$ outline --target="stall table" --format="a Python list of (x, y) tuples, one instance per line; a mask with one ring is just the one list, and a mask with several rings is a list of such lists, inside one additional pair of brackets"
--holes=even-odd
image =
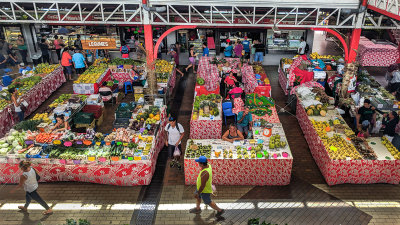
[(359, 45), (359, 49), (358, 60), (362, 66), (368, 66), (387, 67), (392, 64), (396, 64), (396, 61), (399, 57), (398, 49), (394, 46), (387, 44), (376, 44), (364, 37), (361, 37)]
[[(66, 81), (65, 77), (63, 73), (62, 67), (60, 66), (41, 80), (41, 81), (30, 90), (21, 97), (29, 104), (25, 113), (25, 117), (29, 116), (33, 112), (56, 90)], [(10, 104), (0, 112), (0, 137), (5, 135), (11, 128), (17, 122), (14, 120), (18, 118), (14, 110), (14, 105)]]
[(288, 91), (287, 86), (288, 88), (288, 82), (287, 77), (282, 68), (279, 68), (279, 83), (281, 87), (285, 94), (286, 95), (288, 95)]
[[(147, 185), (150, 184), (152, 177), (154, 173), (159, 152), (163, 149), (166, 133), (164, 129), (160, 129), (155, 139), (150, 160), (136, 160), (132, 161), (124, 160), (116, 161), (104, 160), (106, 161), (99, 160), (95, 161), (81, 160), (80, 164), (76, 164), (71, 160), (66, 160), (65, 164), (57, 159), (40, 158), (36, 159), (29, 159), (32, 163), (34, 168), (38, 170), (41, 176), (40, 182), (49, 182), (70, 181), (85, 182), (123, 186)], [(2, 175), (0, 178), (0, 183), (19, 183), (19, 174), (18, 164), (22, 159), (10, 157), (0, 157), (0, 171)], [(161, 114), (161, 127), (165, 127), (166, 123), (166, 113), (164, 109)]]
[[(268, 158), (244, 159), (237, 159), (235, 152), (233, 159), (224, 159), (221, 152), (220, 158), (216, 158), (215, 153), (211, 153), (211, 157), (207, 159), (213, 170), (213, 184), (220, 185), (287, 185), (290, 183), (293, 159), (288, 144), (285, 148), (278, 150), (268, 150), (270, 155)], [(197, 177), (200, 171), (199, 163), (196, 163), (194, 158), (186, 158), (186, 155), (184, 160), (185, 166), (185, 185), (192, 185), (196, 184)], [(216, 146), (221, 145), (227, 147), (235, 148), (237, 146), (221, 140), (211, 139), (213, 140), (194, 140), (195, 143), (200, 142), (208, 143), (213, 146), (213, 151), (215, 151)], [(276, 133), (275, 129), (278, 130), (284, 140), (287, 141), (281, 124), (276, 124), (273, 133)], [(276, 152), (286, 152), (289, 154), (287, 158), (281, 157), (273, 158), (272, 155)], [(255, 129), (260, 131), (263, 129), (258, 127), (253, 130), (255, 139), (265, 139), (265, 143), (268, 143), (268, 139), (255, 134)], [(243, 146), (242, 142), (239, 146)], [(244, 140), (248, 143), (249, 140)]]
[(84, 95), (97, 94), (99, 90), (99, 89), (103, 82), (107, 80), (108, 76), (111, 74), (111, 70), (107, 69), (106, 70), (97, 80), (96, 83), (74, 83), (73, 86), (73, 90), (74, 94), (86, 94)]
[(199, 116), (198, 120), (193, 120), (193, 115), (191, 116), (190, 125), (190, 138), (193, 139), (217, 139), (221, 138), (222, 134), (222, 122), (223, 124), (222, 115), (222, 106), (220, 102), (219, 105), (219, 110), (220, 114), (213, 119), (206, 119)]
[[(383, 146), (379, 145), (380, 140), (371, 139), (369, 142), (374, 141), (378, 145), (373, 147), (374, 152), (378, 155), (378, 160), (335, 160), (331, 159), (324, 145), (313, 126), (307, 115), (305, 110), (298, 100), (296, 113), (299, 123), (314, 159), (325, 179), (328, 185), (333, 185), (347, 183), (359, 184), (382, 183), (399, 184), (400, 180), (400, 160), (394, 160), (388, 151)], [(385, 159), (386, 155), (391, 159), (389, 160)]]

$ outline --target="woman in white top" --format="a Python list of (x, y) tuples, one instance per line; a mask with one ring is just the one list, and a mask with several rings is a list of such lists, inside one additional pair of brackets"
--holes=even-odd
[(11, 98), (12, 102), (14, 105), (15, 112), (17, 113), (19, 120), (18, 122), (20, 122), (24, 120), (24, 113), (22, 109), (21, 110), (22, 99), (20, 98), (19, 97), (18, 91), (14, 88), (12, 88), (8, 90), (11, 94)]
[(19, 184), (16, 189), (15, 189), (11, 192), (13, 192), (17, 189), (21, 188), (23, 186), (26, 193), (26, 202), (24, 206), (18, 206), (18, 208), (22, 211), (26, 212), (28, 207), (31, 202), (32, 198), (33, 199), (35, 200), (47, 210), (42, 213), (46, 215), (53, 213), (52, 209), (47, 205), (47, 204), (40, 196), (37, 192), (38, 184), (36, 174), (36, 170), (31, 167), (31, 163), (28, 161), (24, 161), (24, 160), (19, 163), (19, 167), (23, 172), (21, 176), (20, 175), (20, 180)]

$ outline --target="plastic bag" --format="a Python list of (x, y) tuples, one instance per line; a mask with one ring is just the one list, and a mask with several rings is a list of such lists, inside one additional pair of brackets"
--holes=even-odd
[(378, 122), (377, 120), (375, 126), (371, 131), (371, 133), (376, 134), (378, 134), (382, 126), (382, 121), (378, 120)]
[(217, 191), (216, 186), (212, 184), (212, 194), (215, 196), (217, 196)]
[(180, 157), (181, 153), (178, 147), (179, 146), (175, 146), (175, 149), (173, 155), (175, 157)]
[(355, 92), (357, 93), (352, 93), (351, 96), (354, 101), (357, 106), (358, 104), (360, 99), (360, 95), (359, 92)]

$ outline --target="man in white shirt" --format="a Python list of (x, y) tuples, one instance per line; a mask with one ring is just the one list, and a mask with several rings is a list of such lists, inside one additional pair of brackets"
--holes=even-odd
[(179, 151), (181, 155), (182, 154), (181, 145), (181, 141), (184, 135), (184, 129), (182, 125), (176, 122), (176, 120), (173, 116), (169, 118), (169, 122), (166, 126), (164, 130), (168, 132), (168, 136), (165, 144), (168, 148), (168, 157), (174, 160), (172, 162), (170, 165), (171, 167), (175, 165), (173, 164), (178, 164), (178, 168), (180, 168), (180, 166), (178, 163), (180, 156), (174, 156), (175, 147), (177, 146)]
[(300, 44), (298, 48), (298, 54), (303, 55), (305, 54), (306, 43), (303, 37), (300, 39)]

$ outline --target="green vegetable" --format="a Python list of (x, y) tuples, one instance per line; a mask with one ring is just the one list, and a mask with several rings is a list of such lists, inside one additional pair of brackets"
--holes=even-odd
[(43, 121), (41, 120), (24, 120), (14, 126), (14, 129), (16, 130), (20, 130), (29, 131), (27, 130), (35, 131), (37, 130), (37, 126)]

